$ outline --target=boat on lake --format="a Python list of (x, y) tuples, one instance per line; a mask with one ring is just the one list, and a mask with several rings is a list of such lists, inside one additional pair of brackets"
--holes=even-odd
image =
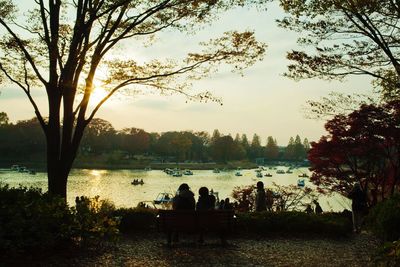
[(163, 208), (167, 209), (171, 209), (172, 208), (173, 196), (171, 193), (163, 192), (157, 195), (156, 199), (153, 200), (153, 204), (155, 208), (156, 206), (154, 205), (159, 205)]
[(216, 167), (213, 171), (213, 173), (220, 173), (220, 170), (217, 168)]
[(240, 171), (236, 171), (235, 176), (243, 176), (241, 172)]
[(267, 173), (263, 176), (268, 177), (272, 177), (272, 174), (268, 173)]
[(131, 183), (133, 185), (143, 185), (144, 183), (143, 179), (139, 180), (138, 179), (134, 179)]
[(277, 172), (275, 173), (280, 174), (285, 174), (285, 171), (283, 170), (277, 170)]
[(308, 178), (309, 176), (305, 173), (301, 173), (303, 174), (298, 175), (298, 177), (303, 178)]
[(13, 171), (18, 171), (20, 167), (19, 165), (12, 165), (10, 169)]
[(182, 172), (179, 170), (175, 170), (172, 174), (173, 177), (182, 177)]
[(183, 174), (186, 175), (193, 175), (193, 172), (191, 170), (187, 169), (185, 170), (184, 170)]
[(23, 173), (27, 173), (30, 171), (24, 166), (20, 166), (18, 170), (18, 172)]
[(297, 184), (299, 187), (304, 187), (305, 185), (305, 180), (303, 179), (298, 179)]
[(257, 172), (256, 177), (258, 178), (262, 178), (263, 176), (264, 175), (260, 172)]

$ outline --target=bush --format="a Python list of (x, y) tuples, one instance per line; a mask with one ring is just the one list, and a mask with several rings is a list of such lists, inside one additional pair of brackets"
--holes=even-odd
[(271, 212), (249, 213), (239, 213), (237, 216), (237, 232), (241, 232), (252, 233), (260, 235), (267, 235), (276, 233), (291, 234), (305, 234), (334, 236), (335, 237), (345, 236), (351, 233), (352, 227), (351, 217), (345, 214), (338, 213), (308, 214), (303, 212), (289, 211), (283, 212)]
[(65, 247), (80, 244), (98, 243), (105, 239), (112, 239), (116, 237), (118, 232), (118, 224), (116, 219), (112, 215), (115, 210), (114, 205), (108, 201), (102, 200), (97, 197), (91, 199), (84, 197), (77, 198), (77, 205), (73, 208), (68, 207), (64, 199), (52, 196), (46, 193), (42, 193), (40, 189), (23, 187), (15, 188), (0, 185), (0, 250), (4, 256), (4, 252), (19, 253), (28, 252), (32, 253), (44, 251), (62, 246)]
[(22, 187), (16, 188), (8, 188), (8, 186), (0, 186), (0, 250), (5, 251), (13, 251), (17, 252), (35, 249), (44, 250), (71, 240), (72, 234), (73, 216), (64, 200), (60, 198), (50, 196), (42, 193), (40, 189)]
[(144, 232), (154, 231), (156, 227), (156, 220), (157, 210), (153, 209), (145, 208), (119, 208), (112, 214), (120, 219), (119, 230), (123, 233)]
[(76, 198), (76, 206), (72, 209), (75, 219), (74, 232), (79, 241), (83, 242), (85, 244), (91, 243), (97, 244), (103, 240), (107, 239), (110, 240), (115, 240), (119, 231), (118, 228), (118, 221), (113, 214), (115, 210), (114, 204), (107, 200), (100, 200), (99, 196), (92, 198), (82, 196)]
[(392, 241), (396, 240), (400, 238), (400, 194), (397, 194), (386, 200), (378, 204), (371, 210), (369, 215), (367, 218), (368, 225), (378, 237), (386, 241)]
[(400, 240), (395, 241), (391, 242), (386, 242), (380, 249), (377, 254), (375, 258), (375, 262), (376, 266), (389, 266), (387, 267), (394, 266), (400, 266)]

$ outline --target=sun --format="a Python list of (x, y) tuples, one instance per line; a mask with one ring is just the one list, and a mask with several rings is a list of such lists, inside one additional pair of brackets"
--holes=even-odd
[(92, 93), (90, 99), (90, 103), (91, 101), (92, 105), (97, 105), (103, 98), (107, 96), (108, 92), (102, 88), (100, 87), (96, 87)]

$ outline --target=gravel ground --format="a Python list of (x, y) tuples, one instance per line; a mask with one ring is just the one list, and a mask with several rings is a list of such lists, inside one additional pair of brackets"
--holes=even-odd
[(243, 238), (236, 238), (229, 241), (229, 245), (225, 247), (220, 246), (218, 239), (207, 239), (203, 246), (195, 243), (196, 236), (181, 236), (181, 242), (170, 248), (166, 246), (164, 236), (158, 235), (141, 235), (134, 237), (123, 237), (114, 245), (100, 249), (82, 252), (72, 255), (54, 256), (45, 260), (32, 260), (28, 263), (15, 263), (11, 265), (48, 266), (151, 266), (188, 266), (192, 267), (199, 266), (347, 266), (374, 266), (372, 259), (378, 245), (377, 240), (367, 233), (344, 239), (304, 238), (264, 238), (258, 239), (253, 237)]

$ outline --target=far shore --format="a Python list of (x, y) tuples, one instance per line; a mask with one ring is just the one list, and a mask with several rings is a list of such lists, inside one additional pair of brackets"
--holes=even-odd
[[(252, 162), (246, 161), (235, 161), (224, 163), (217, 163), (213, 162), (203, 163), (187, 163), (181, 162), (177, 163), (173, 162), (161, 163), (154, 163), (146, 161), (115, 162), (111, 163), (107, 162), (95, 162), (97, 161), (90, 162), (86, 161), (81, 161), (77, 160), (72, 168), (77, 169), (104, 169), (115, 170), (122, 169), (143, 170), (147, 168), (151, 168), (153, 170), (163, 170), (167, 168), (175, 168), (197, 170), (212, 170), (217, 168), (221, 170), (226, 169), (226, 170), (247, 169), (253, 169), (258, 167), (258, 165)], [(12, 165), (17, 164), (38, 171), (46, 171), (46, 165), (44, 162), (22, 161), (6, 162), (2, 161), (4, 162), (0, 162), (0, 168), (6, 169), (11, 167)], [(266, 165), (276, 166), (278, 164), (276, 162), (272, 162)], [(287, 164), (295, 164), (293, 163), (287, 162)]]

